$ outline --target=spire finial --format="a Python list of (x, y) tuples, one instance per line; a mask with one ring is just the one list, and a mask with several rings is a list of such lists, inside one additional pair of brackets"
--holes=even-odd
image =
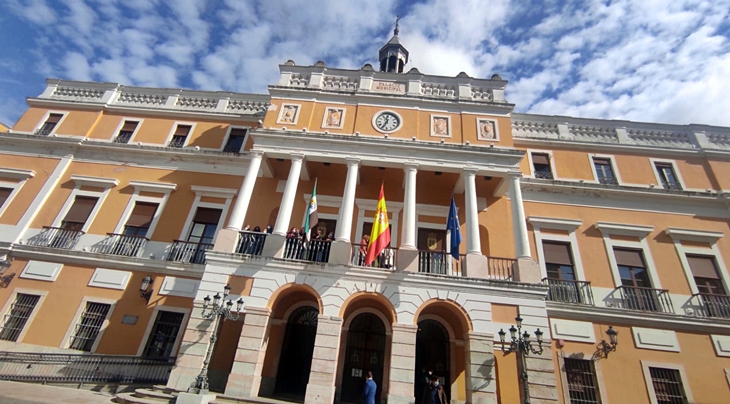
[(396, 21), (395, 24), (394, 35), (396, 35), (396, 37), (399, 33), (399, 21), (401, 17), (397, 15)]

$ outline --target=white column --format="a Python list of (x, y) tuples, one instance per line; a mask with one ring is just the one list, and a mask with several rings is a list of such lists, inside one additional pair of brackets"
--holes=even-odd
[(291, 157), (291, 166), (290, 171), (283, 195), (281, 203), (277, 217), (275, 226), (272, 233), (281, 236), (286, 236), (290, 221), (300, 175), (304, 156), (302, 155), (293, 154)]
[(527, 227), (522, 197), (520, 185), (520, 176), (510, 176), (511, 202), (515, 249), (516, 258), (524, 258), (531, 259)]
[(336, 228), (336, 240), (349, 243), (351, 242), (352, 218), (353, 214), (359, 165), (360, 160), (353, 158), (347, 158), (347, 166), (348, 168), (344, 192), (341, 204), (340, 211)]
[(404, 210), (403, 220), (402, 239), (400, 247), (410, 249), (416, 249), (416, 190), (417, 164), (406, 164), (404, 168), (405, 176)]
[(482, 255), (479, 228), (477, 201), (475, 178), (477, 170), (473, 169), (465, 169), (463, 173), (463, 177), (465, 188), (465, 199), (467, 235), (466, 239), (467, 247), (467, 254), (473, 254)]
[(227, 228), (236, 231), (240, 231), (244, 223), (251, 198), (253, 189), (258, 175), (263, 156), (263, 152), (257, 151), (252, 151), (247, 173), (239, 191), (237, 200), (230, 218), (228, 224)]

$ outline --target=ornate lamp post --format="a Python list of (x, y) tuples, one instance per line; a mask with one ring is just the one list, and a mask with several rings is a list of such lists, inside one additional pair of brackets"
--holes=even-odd
[(538, 345), (537, 350), (530, 339), (530, 334), (526, 330), (523, 334), (521, 330), (523, 319), (519, 316), (515, 318), (516, 326), (511, 326), (509, 330), (511, 339), (509, 343), (509, 347), (505, 349), (505, 338), (506, 334), (502, 329), (498, 332), (503, 352), (506, 355), (515, 351), (520, 359), (521, 367), (521, 376), (523, 383), (524, 397), (523, 404), (530, 404), (528, 380), (528, 376), (526, 364), (526, 356), (530, 353), (538, 355), (542, 354), (543, 333), (539, 328), (534, 332)]
[(208, 368), (213, 351), (217, 340), (219, 329), (219, 325), (221, 321), (230, 320), (237, 321), (244, 302), (241, 297), (236, 301), (237, 309), (236, 313), (232, 313), (233, 300), (225, 300), (231, 289), (230, 285), (225, 285), (222, 299), (226, 304), (221, 303), (221, 297), (219, 293), (214, 294), (212, 307), (208, 307), (211, 301), (211, 297), (209, 295), (204, 298), (204, 303), (202, 313), (203, 319), (214, 319), (213, 330), (201, 371), (188, 390), (189, 393), (202, 394), (207, 394), (209, 391)]

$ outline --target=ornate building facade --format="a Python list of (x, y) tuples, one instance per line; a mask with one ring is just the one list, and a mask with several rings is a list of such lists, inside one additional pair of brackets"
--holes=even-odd
[[(435, 76), (404, 69), (409, 55), (396, 35), (380, 50), (379, 72), (368, 64), (357, 70), (285, 63), (267, 95), (134, 87), (116, 84), (49, 80), (41, 96), (28, 98), (29, 108), (9, 132), (0, 134), (0, 350), (11, 352), (110, 355), (144, 358), (174, 358), (166, 386), (185, 391), (197, 378), (208, 350), (214, 323), (201, 315), (206, 296), (215, 296), (229, 286), (228, 299), (244, 301), (239, 321), (223, 321), (208, 372), (212, 390), (238, 397), (283, 397), (311, 403), (359, 402), (364, 372), (372, 370), (381, 403), (419, 403), (427, 370), (441, 378), (452, 403), (517, 403), (529, 396), (533, 403), (683, 402), (730, 403), (730, 279), (724, 259), (730, 255), (730, 128), (695, 125), (675, 125), (518, 114), (504, 96), (507, 82), (496, 74), (489, 79)], [(371, 266), (363, 266), (363, 235), (370, 233), (381, 184), (385, 190), (392, 242)], [(505, 353), (499, 330), (509, 330), (517, 316), (534, 341), (536, 329), (544, 331), (540, 354)], [(319, 221), (312, 232), (331, 236), (303, 241), (291, 232), (302, 227), (316, 181)], [(452, 194), (456, 202), (463, 241), (454, 252), (446, 224)], [(608, 329), (618, 331), (618, 345), (611, 345)]]

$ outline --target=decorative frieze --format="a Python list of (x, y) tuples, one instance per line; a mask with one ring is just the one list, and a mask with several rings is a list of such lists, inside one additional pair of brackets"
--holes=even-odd
[(63, 87), (58, 86), (55, 90), (51, 96), (51, 98), (62, 98), (75, 100), (79, 101), (94, 100), (100, 100), (103, 96), (105, 92), (104, 90), (96, 88)]
[(615, 128), (607, 127), (575, 125), (568, 125), (569, 131), (573, 139), (577, 141), (597, 142), (618, 143), (618, 137)]
[(118, 98), (117, 102), (121, 104), (126, 104), (142, 106), (153, 106), (164, 105), (168, 99), (167, 95), (159, 94), (133, 93), (135, 92), (122, 92)]
[(268, 108), (269, 104), (268, 102), (264, 102), (252, 101), (240, 99), (231, 99), (227, 106), (226, 112), (241, 113), (264, 114)]
[(444, 98), (455, 98), (458, 94), (458, 87), (451, 85), (445, 85), (429, 83), (423, 83), (421, 87), (421, 93), (425, 96)]
[(188, 97), (180, 96), (177, 101), (176, 106), (187, 109), (206, 109), (211, 110), (216, 108), (218, 101), (217, 99), (198, 97)]
[(326, 76), (323, 82), (323, 86), (325, 89), (338, 91), (349, 90), (353, 91), (358, 89), (358, 79), (349, 77)]
[(694, 148), (694, 144), (691, 139), (689, 133), (685, 132), (678, 132), (654, 130), (634, 129), (627, 128), (627, 131), (629, 138), (639, 145), (676, 148)]
[(528, 138), (533, 137), (537, 137), (558, 138), (558, 126), (556, 123), (523, 121), (513, 119), (512, 123), (513, 133), (513, 137), (524, 137)]

